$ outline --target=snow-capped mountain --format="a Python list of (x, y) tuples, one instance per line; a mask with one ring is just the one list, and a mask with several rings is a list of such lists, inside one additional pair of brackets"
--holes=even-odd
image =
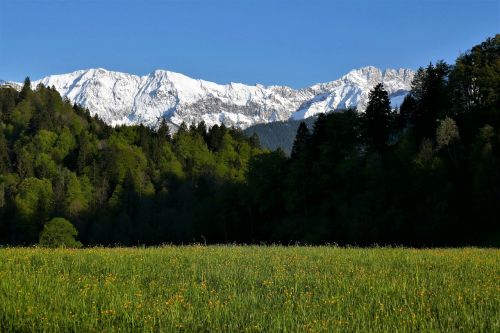
[(22, 87), (22, 85), (18, 84), (18, 83), (6, 81), (4, 80), (0, 80), (0, 88), (5, 87), (13, 88), (17, 90), (20, 90)]
[(210, 126), (223, 123), (227, 125), (245, 128), (251, 125), (282, 120), (307, 118), (316, 114), (356, 106), (362, 112), (366, 106), (369, 92), (377, 83), (382, 82), (389, 94), (393, 103), (399, 104), (405, 94), (409, 91), (414, 74), (411, 69), (388, 69), (384, 71), (374, 67), (365, 67), (350, 72), (339, 79), (331, 82), (318, 84), (302, 89), (294, 89), (284, 86), (264, 86), (259, 84), (252, 86), (236, 83), (222, 85), (207, 81), (191, 78), (181, 74), (162, 70), (157, 70), (145, 76), (138, 76), (130, 74), (99, 69), (82, 70), (67, 74), (49, 76), (37, 81), (32, 82), (33, 88), (40, 83), (46, 86), (54, 87), (64, 96), (88, 109), (93, 114), (97, 114), (105, 121), (113, 125), (140, 123), (155, 126), (163, 117), (176, 126), (184, 121), (188, 124), (203, 120)]

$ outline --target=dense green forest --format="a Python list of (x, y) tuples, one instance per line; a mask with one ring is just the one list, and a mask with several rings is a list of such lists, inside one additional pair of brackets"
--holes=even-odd
[(66, 218), (75, 226), (84, 245), (103, 244), (120, 244), (125, 245), (198, 242), (283, 243), (396, 244), (418, 246), (500, 245), (500, 34), (458, 56), (454, 66), (440, 61), (418, 70), (411, 90), (398, 111), (391, 110), (388, 97), (381, 84), (373, 88), (366, 113), (359, 114), (352, 110), (318, 116), (311, 131), (305, 124), (299, 125), (290, 158), (280, 150), (270, 151), (261, 149), (256, 135), (249, 137), (239, 130), (218, 126), (207, 129), (203, 123), (189, 126), (183, 125), (172, 136), (165, 121), (155, 130), (142, 126), (110, 127), (78, 106), (62, 99), (55, 89), (39, 86), (32, 92), (28, 78), (20, 92), (10, 88), (0, 88), (0, 244), (23, 245), (37, 243), (45, 223), (56, 217)]

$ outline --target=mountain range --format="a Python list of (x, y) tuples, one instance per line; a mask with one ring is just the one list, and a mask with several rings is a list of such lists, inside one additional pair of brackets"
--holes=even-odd
[[(354, 107), (363, 112), (366, 106), (369, 92), (377, 83), (382, 82), (389, 95), (393, 106), (398, 106), (411, 87), (411, 83), (415, 73), (410, 69), (391, 69), (381, 70), (372, 66), (353, 70), (335, 81), (317, 84), (301, 89), (295, 89), (285, 86), (246, 85), (239, 83), (219, 84), (203, 80), (191, 78), (182, 74), (163, 70), (157, 70), (144, 76), (106, 70), (101, 68), (81, 70), (66, 74), (51, 75), (31, 83), (34, 88), (39, 84), (54, 88), (62, 95), (71, 101), (89, 109), (92, 115), (96, 114), (107, 123), (114, 125), (140, 123), (155, 127), (163, 117), (175, 127), (184, 122), (188, 124), (203, 121), (209, 126), (222, 123), (244, 129), (252, 125), (280, 121), (304, 119), (322, 113)], [(1, 81), (3, 85), (16, 83)]]

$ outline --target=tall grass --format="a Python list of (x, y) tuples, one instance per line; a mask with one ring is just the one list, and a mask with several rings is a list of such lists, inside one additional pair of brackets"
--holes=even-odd
[(182, 247), (55, 250), (28, 248), (9, 248), (0, 250), (0, 332), (163, 332), (178, 331), (201, 332), (207, 331), (224, 332), (344, 332), (348, 331), (421, 332), (500, 332), (500, 249), (445, 249), (427, 250), (379, 248), (373, 249), (346, 249), (326, 247), (281, 247), (189, 246)]

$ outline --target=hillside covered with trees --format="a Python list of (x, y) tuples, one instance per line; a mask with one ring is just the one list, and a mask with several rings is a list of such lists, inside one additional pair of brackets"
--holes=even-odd
[(249, 136), (256, 134), (262, 147), (271, 150), (282, 149), (288, 157), (291, 152), (296, 133), (301, 122), (305, 123), (309, 129), (311, 129), (317, 117), (313, 116), (305, 119), (301, 121), (299, 120), (290, 119), (286, 121), (281, 121), (259, 124), (251, 126), (245, 129), (244, 132)]
[(196, 126), (182, 125), (177, 133), (171, 135), (165, 122), (156, 130), (143, 126), (110, 127), (87, 111), (62, 99), (54, 89), (41, 86), (32, 91), (28, 79), (20, 93), (11, 88), (0, 88), (0, 244), (25, 245), (37, 243), (47, 222), (59, 217), (69, 220), (79, 232), (78, 240), (85, 245), (125, 245), (198, 242), (283, 243), (395, 244), (417, 246), (500, 245), (500, 34), (458, 56), (454, 66), (440, 61), (418, 70), (412, 89), (399, 110), (392, 111), (383, 85), (374, 86), (366, 112), (361, 115), (352, 110), (318, 116), (311, 132), (305, 124), (299, 125), (290, 158), (282, 150), (270, 151), (261, 149), (256, 135), (248, 137), (242, 131), (216, 126), (209, 129), (202, 123)]

